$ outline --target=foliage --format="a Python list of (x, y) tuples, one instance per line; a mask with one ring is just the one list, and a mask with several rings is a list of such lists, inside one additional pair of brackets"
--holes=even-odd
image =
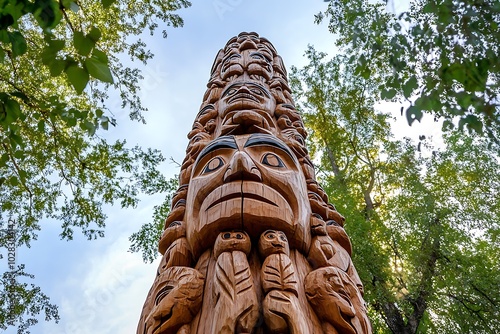
[(142, 254), (143, 261), (151, 263), (159, 256), (158, 247), (158, 243), (165, 227), (165, 219), (168, 215), (170, 211), (172, 199), (178, 187), (178, 177), (175, 176), (168, 181), (166, 190), (167, 192), (165, 199), (163, 203), (154, 207), (152, 221), (143, 225), (138, 232), (133, 233), (129, 238), (131, 245), (129, 249), (130, 252), (141, 252)]
[(330, 31), (340, 36), (336, 42), (350, 58), (350, 63), (356, 66), (356, 73), (366, 78), (372, 76), (385, 78), (380, 87), (380, 98), (391, 100), (396, 98), (408, 100), (410, 106), (405, 110), (408, 123), (421, 119), (425, 112), (443, 119), (443, 131), (456, 127), (460, 130), (467, 128), (473, 132), (486, 135), (492, 143), (499, 143), (500, 109), (499, 101), (500, 87), (500, 60), (498, 56), (500, 52), (500, 28), (500, 3), (494, 0), (466, 1), (448, 0), (412, 0), (407, 10), (398, 14), (394, 8), (395, 1), (335, 0), (330, 2), (327, 11), (316, 16), (317, 23), (328, 18)]
[(500, 253), (498, 238), (500, 230), (500, 203), (497, 194), (500, 190), (500, 161), (497, 153), (489, 147), (485, 139), (471, 134), (451, 133), (444, 136), (445, 148), (433, 148), (423, 139), (418, 147), (409, 139), (401, 141), (395, 140), (390, 130), (388, 117), (376, 111), (373, 106), (378, 97), (378, 78), (362, 78), (346, 57), (338, 56), (328, 61), (325, 55), (310, 48), (306, 53), (310, 63), (302, 69), (293, 68), (291, 75), (292, 88), (310, 135), (308, 139), (318, 160), (321, 182), (339, 211), (347, 217), (346, 229), (353, 242), (353, 260), (365, 285), (365, 297), (376, 333), (496, 333), (500, 328), (500, 294), (496, 287), (500, 284), (499, 265), (496, 260)]
[(58, 320), (59, 318), (56, 305), (50, 304), (48, 297), (42, 293), (39, 287), (33, 284), (21, 283), (19, 281), (24, 278), (34, 279), (34, 276), (24, 272), (24, 266), (20, 265), (14, 270), (3, 273), (0, 279), (1, 283), (5, 288), (0, 291), (0, 302), (3, 307), (0, 310), (0, 328), (4, 330), (18, 322), (18, 328), (17, 333), (19, 334), (27, 332), (27, 329), (38, 322), (36, 316), (43, 311), (45, 315), (45, 320)]
[[(139, 36), (147, 29), (151, 33), (160, 28), (183, 26), (182, 20), (174, 11), (190, 5), (187, 0), (127, 0), (116, 1), (60, 0), (1, 0), (0, 9), (0, 225), (9, 219), (17, 221), (16, 247), (27, 246), (35, 239), (43, 221), (49, 219), (59, 220), (62, 224), (61, 238), (71, 240), (75, 229), (80, 229), (89, 240), (104, 236), (105, 216), (103, 205), (118, 203), (123, 207), (135, 206), (140, 192), (150, 194), (167, 190), (168, 183), (156, 167), (164, 160), (159, 151), (136, 147), (128, 148), (125, 141), (109, 142), (102, 138), (98, 129), (107, 130), (110, 125), (117, 125), (113, 115), (118, 111), (105, 105), (108, 94), (114, 90), (121, 98), (121, 108), (129, 110), (131, 119), (142, 121), (144, 109), (139, 98), (140, 69), (123, 65), (125, 56), (144, 64), (153, 56)], [(19, 299), (20, 312), (11, 313), (4, 302), (0, 307), (9, 324), (17, 322), (20, 333), (25, 332), (32, 320), (23, 320), (24, 315), (33, 315), (47, 305), (47, 297), (37, 289), (30, 289), (25, 285), (9, 286), (10, 280), (3, 280), (0, 290), (3, 296), (14, 289), (22, 295), (35, 294), (31, 299)], [(53, 307), (48, 318), (57, 320), (57, 310)], [(5, 240), (1, 239), (1, 247), (5, 246)]]

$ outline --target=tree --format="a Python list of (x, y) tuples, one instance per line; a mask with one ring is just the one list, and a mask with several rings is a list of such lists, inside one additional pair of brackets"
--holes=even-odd
[(376, 333), (496, 333), (500, 328), (500, 294), (497, 287), (500, 282), (499, 265), (495, 259), (500, 255), (498, 239), (500, 228), (500, 203), (497, 194), (500, 189), (500, 166), (498, 154), (488, 146), (487, 140), (473, 134), (450, 133), (444, 136), (445, 148), (433, 148), (424, 139), (417, 145), (408, 139), (400, 141), (394, 139), (390, 129), (388, 116), (376, 111), (373, 106), (378, 97), (379, 76), (362, 78), (346, 56), (336, 56), (327, 61), (326, 55), (309, 48), (306, 54), (310, 63), (302, 69), (293, 68), (291, 76), (292, 89), (306, 125), (310, 130), (309, 140), (311, 151), (319, 160), (318, 175), (332, 202), (347, 219), (346, 228), (353, 242), (353, 260), (365, 287), (365, 297)]
[(469, 1), (445, 0), (418, 0), (410, 1), (408, 9), (399, 13), (394, 8), (395, 1), (332, 0), (324, 13), (319, 13), (316, 18), (317, 22), (328, 19), (330, 31), (338, 35), (336, 43), (350, 58), (350, 63), (356, 66), (356, 73), (366, 78), (375, 76), (386, 78), (379, 86), (381, 99), (408, 101), (409, 107), (405, 110), (409, 125), (416, 120), (420, 121), (425, 112), (438, 119), (443, 119), (443, 130), (455, 128), (461, 130), (466, 128), (489, 138), (492, 143), (499, 144), (500, 114), (499, 96), (500, 92), (500, 61), (498, 57), (500, 50), (500, 28), (500, 2), (492, 0)]
[[(191, 5), (187, 0), (72, 1), (38, 0), (34, 2), (23, 0), (5, 0), (0, 2), (0, 226), (5, 233), (8, 220), (16, 224), (15, 247), (30, 246), (45, 219), (56, 219), (62, 222), (61, 238), (71, 240), (75, 229), (80, 229), (88, 239), (103, 237), (106, 217), (102, 206), (106, 204), (118, 203), (123, 207), (136, 206), (140, 192), (149, 194), (168, 190), (168, 182), (156, 168), (164, 159), (158, 150), (127, 147), (124, 140), (111, 143), (102, 138), (98, 129), (107, 130), (109, 125), (117, 125), (112, 115), (118, 111), (105, 106), (109, 91), (114, 90), (120, 95), (123, 109), (129, 109), (131, 119), (142, 121), (144, 109), (138, 96), (140, 76), (140, 69), (124, 66), (121, 59), (128, 56), (145, 64), (153, 56), (139, 36), (147, 29), (152, 35), (161, 25), (165, 38), (167, 26), (182, 27), (183, 21), (174, 11)], [(19, 266), (4, 274), (1, 283), (0, 329), (18, 324), (18, 333), (25, 333), (30, 325), (36, 322), (35, 315), (44, 311), (47, 320), (58, 319), (57, 309), (37, 287), (25, 284), (23, 278), (33, 278)], [(11, 240), (4, 232), (0, 238), (0, 246), (7, 246)]]

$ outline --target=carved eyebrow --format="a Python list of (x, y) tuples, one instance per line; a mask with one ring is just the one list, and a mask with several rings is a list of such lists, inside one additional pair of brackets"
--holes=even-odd
[(259, 52), (254, 52), (250, 53), (250, 56), (256, 55), (260, 56), (264, 59), (269, 62), (271, 61), (266, 54)]
[(234, 149), (238, 149), (238, 148), (233, 136), (223, 136), (221, 137), (207, 145), (200, 153), (197, 159), (197, 162), (203, 158), (203, 157), (212, 152), (219, 149), (225, 148)]
[(280, 149), (286, 153), (295, 161), (297, 161), (295, 156), (292, 153), (288, 147), (283, 143), (270, 136), (261, 134), (252, 134), (245, 144), (244, 147), (248, 147), (260, 145), (267, 145), (275, 147), (279, 149)]
[(253, 86), (258, 88), (269, 98), (271, 98), (271, 95), (269, 91), (263, 86), (256, 83), (245, 81), (247, 82), (237, 82), (232, 84), (225, 88), (223, 94), (222, 92), (222, 96), (228, 95), (227, 94), (227, 93), (231, 88), (235, 87), (244, 86), (242, 85)]

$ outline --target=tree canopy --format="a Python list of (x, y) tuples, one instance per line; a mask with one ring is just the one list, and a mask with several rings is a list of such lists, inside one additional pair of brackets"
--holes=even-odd
[(378, 100), (381, 77), (360, 76), (356, 64), (352, 64), (346, 55), (338, 55), (328, 59), (326, 54), (318, 52), (311, 47), (305, 52), (310, 64), (301, 69), (293, 68), (291, 75), (292, 89), (306, 125), (310, 129), (309, 144), (318, 164), (320, 182), (339, 211), (346, 216), (346, 229), (353, 242), (353, 260), (365, 287), (365, 297), (376, 333), (496, 333), (500, 328), (500, 295), (497, 288), (500, 283), (500, 268), (497, 259), (500, 254), (498, 239), (500, 228), (500, 203), (497, 194), (500, 190), (500, 162), (498, 154), (483, 136), (454, 132), (444, 134), (445, 147), (433, 147), (429, 141), (423, 139), (419, 145), (409, 139), (396, 140), (390, 130), (390, 116), (374, 109), (374, 102)]
[(350, 63), (356, 66), (356, 74), (365, 77), (384, 77), (378, 90), (382, 99), (405, 101), (410, 106), (406, 108), (406, 116), (409, 124), (422, 118), (426, 113), (443, 120), (443, 129), (467, 129), (489, 138), (491, 143), (499, 144), (500, 114), (499, 96), (500, 52), (500, 2), (493, 0), (467, 1), (447, 0), (420, 0), (410, 1), (407, 9), (400, 11), (395, 9), (396, 1), (332, 0), (325, 12), (317, 14), (316, 21), (328, 20), (330, 31), (338, 36), (336, 43), (350, 58)]
[[(53, 219), (61, 222), (61, 238), (71, 240), (75, 229), (80, 230), (89, 240), (104, 236), (105, 218), (103, 205), (117, 203), (124, 207), (136, 206), (139, 193), (154, 193), (168, 190), (168, 182), (156, 168), (164, 159), (159, 151), (127, 146), (124, 140), (109, 142), (103, 138), (98, 130), (107, 130), (110, 125), (117, 125), (113, 115), (122, 111), (109, 108), (105, 103), (111, 91), (121, 97), (121, 109), (128, 110), (131, 119), (143, 122), (144, 108), (139, 98), (140, 69), (122, 64), (125, 57), (145, 64), (153, 55), (139, 36), (146, 31), (153, 32), (162, 28), (164, 37), (168, 26), (177, 27), (182, 26), (182, 20), (174, 11), (191, 5), (187, 0), (115, 0), (90, 1), (54, 0), (2, 0), (0, 4), (0, 226), (5, 232), (9, 220), (16, 223), (15, 247), (28, 246), (36, 238), (44, 220)], [(25, 279), (32, 277), (20, 266), (3, 274), (0, 287), (0, 328), (17, 325), (18, 333), (24, 333), (36, 320), (36, 315), (43, 311), (47, 320), (58, 319), (57, 309), (35, 285), (25, 284)], [(9, 236), (4, 232), (0, 237), (0, 246), (5, 247), (10, 241)]]

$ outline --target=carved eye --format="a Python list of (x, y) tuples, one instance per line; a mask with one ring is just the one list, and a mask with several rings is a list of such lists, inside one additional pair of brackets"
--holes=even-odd
[(270, 233), (265, 236), (269, 239), (274, 239), (275, 237), (276, 236), (272, 233)]
[(231, 238), (231, 234), (229, 233), (224, 233), (223, 235), (223, 239), (230, 239)]
[(264, 56), (262, 54), (258, 53), (253, 53), (249, 56), (251, 56), (251, 58), (256, 59), (266, 60)]
[(202, 136), (200, 135), (195, 135), (197, 136), (193, 137), (192, 142), (193, 140), (193, 143), (199, 142), (202, 138)]
[(233, 88), (231, 89), (229, 89), (225, 94), (226, 96), (230, 96), (234, 95), (237, 91), (237, 89)]
[(175, 222), (170, 223), (168, 227), (169, 228), (177, 226), (179, 226), (182, 224), (178, 221), (173, 221)]
[(312, 215), (317, 218), (321, 220), (324, 220), (322, 216), (316, 213), (313, 213)]
[(251, 89), (251, 92), (256, 95), (262, 96), (263, 94), (263, 92), (261, 90), (257, 89)]
[(326, 225), (331, 226), (340, 226), (338, 223), (333, 220), (330, 220), (326, 222)]
[(236, 236), (237, 239), (243, 239), (243, 235), (239, 233), (237, 233)]
[(276, 155), (272, 153), (267, 153), (262, 159), (262, 163), (269, 166), (274, 167), (283, 167), (285, 166), (281, 159)]
[(224, 165), (224, 161), (219, 157), (216, 157), (211, 160), (208, 163), (205, 167), (203, 171), (203, 173), (208, 173), (214, 171), (218, 169), (222, 166)]
[(285, 242), (287, 241), (287, 237), (286, 239), (285, 235), (280, 235), (280, 239)]
[(298, 141), (301, 145), (305, 145), (303, 138), (300, 136), (296, 135), (295, 137), (296, 141)]

